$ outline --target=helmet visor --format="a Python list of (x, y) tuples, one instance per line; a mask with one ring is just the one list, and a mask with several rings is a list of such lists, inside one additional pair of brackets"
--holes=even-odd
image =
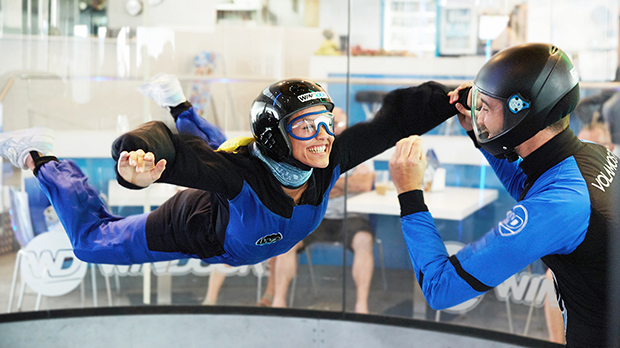
[(472, 89), (471, 98), (471, 111), (473, 128), (477, 139), (480, 144), (488, 142), (508, 132), (523, 120), (530, 110), (530, 104), (526, 101), (517, 93), (508, 98), (503, 98), (490, 95), (484, 92), (474, 85)]
[(326, 110), (315, 112), (313, 112), (301, 115), (295, 118), (285, 126), (289, 135), (296, 139), (305, 141), (314, 138), (319, 134), (321, 125), (329, 135), (334, 136), (334, 117), (332, 113)]

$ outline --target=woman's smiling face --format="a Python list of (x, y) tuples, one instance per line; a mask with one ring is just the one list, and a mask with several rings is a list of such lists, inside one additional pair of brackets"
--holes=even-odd
[[(316, 136), (308, 140), (300, 140), (296, 139), (289, 134), (289, 138), (292, 146), (292, 154), (294, 158), (304, 164), (314, 168), (326, 168), (329, 164), (329, 157), (334, 139), (332, 135), (328, 134), (325, 128), (331, 125), (326, 125), (323, 128), (322, 124), (318, 127), (319, 131)], [(288, 123), (302, 115), (323, 111), (321, 110), (326, 110), (325, 106), (318, 105), (300, 111), (288, 117)], [(313, 119), (321, 116), (321, 114), (317, 114), (308, 117)], [(333, 132), (333, 128), (329, 130)]]

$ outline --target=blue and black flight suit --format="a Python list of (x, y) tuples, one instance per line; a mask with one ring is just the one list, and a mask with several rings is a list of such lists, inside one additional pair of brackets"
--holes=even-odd
[(475, 297), (498, 285), (536, 260), (541, 259), (553, 271), (559, 304), (564, 316), (567, 345), (571, 347), (604, 347), (609, 329), (607, 318), (608, 282), (607, 265), (609, 252), (608, 245), (612, 231), (609, 226), (620, 226), (620, 210), (614, 203), (620, 196), (620, 185), (618, 177), (618, 157), (601, 145), (581, 141), (567, 128), (522, 160), (511, 163), (498, 159), (481, 149), (502, 183), (517, 203), (503, 221), (477, 241), (469, 244), (454, 255), (449, 256), (425, 205), (421, 191), (410, 191), (400, 195), (403, 232), (418, 280), (429, 304), (436, 309), (444, 309)]
[[(162, 122), (150, 122), (118, 138), (113, 145), (113, 158), (117, 161), (121, 152), (142, 149), (146, 152), (153, 152), (157, 161), (163, 158), (167, 160), (167, 167), (158, 181), (190, 188), (178, 193), (152, 212), (128, 217), (113, 216), (108, 212), (75, 163), (67, 160), (38, 163), (35, 174), (54, 207), (73, 244), (75, 255), (80, 259), (91, 263), (129, 264), (197, 257), (208, 263), (225, 263), (233, 266), (257, 263), (286, 252), (315, 229), (323, 219), (331, 188), (342, 173), (394, 146), (399, 139), (415, 134), (423, 134), (457, 113), (455, 107), (449, 104), (446, 87), (432, 81), (419, 86), (395, 90), (387, 95), (382, 108), (371, 122), (358, 124), (349, 128), (336, 138), (333, 144), (328, 167), (314, 169), (300, 203), (296, 204), (282, 189), (281, 185), (262, 161), (251, 154), (247, 146), (240, 146), (234, 151), (214, 151), (202, 137), (185, 133), (173, 134)], [(187, 102), (170, 110), (180, 119), (193, 117), (193, 109)], [(130, 188), (138, 188), (118, 177), (120, 184)]]

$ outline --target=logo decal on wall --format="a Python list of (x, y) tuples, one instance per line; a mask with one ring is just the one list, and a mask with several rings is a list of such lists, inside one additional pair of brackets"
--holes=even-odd
[(279, 231), (278, 233), (272, 234), (262, 237), (261, 238), (257, 240), (255, 244), (259, 246), (264, 245), (271, 244), (280, 241), (283, 237), (282, 235)]
[(73, 248), (67, 235), (64, 231), (52, 231), (40, 234), (30, 241), (23, 250), (22, 255), (21, 275), (23, 280), (32, 290), (45, 296), (60, 296), (68, 293), (80, 285), (87, 271), (88, 264), (77, 259), (73, 252)]
[(506, 236), (513, 235), (518, 233), (524, 228), (527, 223), (528, 219), (528, 213), (526, 208), (521, 205), (517, 205), (512, 210), (507, 213), (507, 218), (500, 222), (498, 228), (499, 232), (502, 236)]

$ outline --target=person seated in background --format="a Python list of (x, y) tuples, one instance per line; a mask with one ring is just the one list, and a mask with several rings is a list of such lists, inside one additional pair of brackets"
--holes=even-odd
[[(620, 92), (616, 92), (608, 100), (604, 102), (601, 108), (600, 114), (601, 118), (607, 126), (611, 137), (611, 141), (614, 145), (614, 149), (613, 151), (615, 155), (620, 157)], [(616, 81), (620, 81), (620, 69), (619, 67), (616, 77)]]
[[(337, 181), (330, 194), (326, 213), (323, 220), (316, 230), (286, 253), (276, 257), (275, 266), (270, 273), (267, 289), (259, 305), (269, 305), (269, 300), (273, 298), (272, 307), (286, 307), (286, 300), (289, 284), (297, 272), (298, 254), (313, 243), (321, 241), (336, 242), (344, 240), (343, 230), (344, 218), (345, 178), (343, 174)], [(355, 313), (368, 313), (368, 298), (374, 267), (373, 249), (375, 233), (368, 220), (367, 216), (348, 213), (347, 218), (347, 238), (346, 247), (354, 253), (352, 269), (352, 274), (356, 287), (356, 296)], [(347, 178), (348, 194), (366, 192), (371, 191), (374, 180), (373, 168), (363, 163), (354, 168)], [(333, 111), (335, 124), (334, 132), (338, 136), (347, 126), (347, 116), (344, 110), (336, 107)]]
[(612, 138), (610, 130), (609, 125), (605, 122), (600, 121), (600, 117), (598, 116), (598, 112), (595, 112), (595, 115), (591, 123), (584, 125), (578, 135), (579, 139), (591, 141), (599, 144), (604, 146), (613, 152), (615, 147), (612, 142)]
[[(609, 134), (611, 144), (620, 144), (620, 92), (613, 90), (604, 90), (595, 94), (581, 99), (572, 114), (576, 116), (583, 128), (588, 131), (592, 128), (598, 129), (606, 127)], [(614, 150), (610, 150), (618, 156), (620, 155), (620, 146), (614, 146)], [(620, 68), (615, 79), (620, 80)], [(588, 139), (592, 137), (585, 135)], [(595, 124), (600, 122), (602, 125)], [(591, 140), (597, 142), (596, 140)]]

